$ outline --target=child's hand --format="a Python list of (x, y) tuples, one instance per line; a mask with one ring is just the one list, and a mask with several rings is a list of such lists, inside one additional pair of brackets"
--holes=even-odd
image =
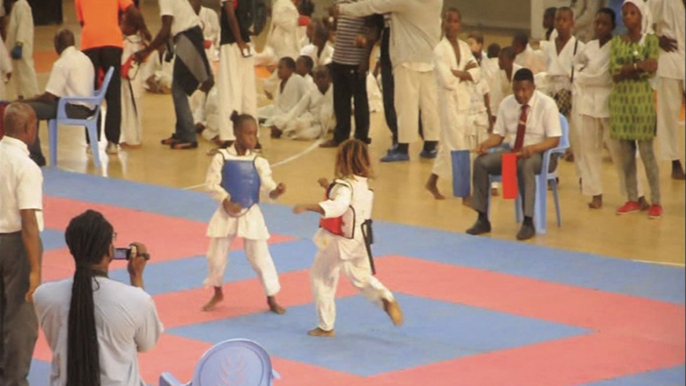
[(222, 203), (223, 208), (227, 213), (232, 214), (238, 214), (243, 209), (240, 203), (236, 203), (232, 202), (228, 199), (225, 199)]
[(308, 210), (306, 205), (298, 204), (300, 205), (296, 205), (293, 209), (293, 213), (296, 214), (300, 214)]
[(279, 183), (276, 188), (272, 191), (271, 191), (269, 196), (270, 196), (271, 199), (275, 199), (282, 195), (286, 191), (286, 187), (285, 184), (281, 183)]
[(467, 71), (471, 69), (477, 68), (480, 66), (475, 62), (471, 62), (465, 67), (465, 71)]
[(320, 178), (319, 180), (318, 178), (318, 183), (322, 188), (327, 189), (328, 189), (329, 185), (329, 183), (327, 179), (325, 178)]

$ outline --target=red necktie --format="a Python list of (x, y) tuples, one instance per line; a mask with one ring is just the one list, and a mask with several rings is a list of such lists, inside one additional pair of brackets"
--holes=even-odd
[(526, 128), (527, 110), (529, 106), (526, 104), (522, 105), (520, 118), (518, 123), (516, 136), (515, 143), (513, 151), (517, 152), (522, 149), (523, 145)]

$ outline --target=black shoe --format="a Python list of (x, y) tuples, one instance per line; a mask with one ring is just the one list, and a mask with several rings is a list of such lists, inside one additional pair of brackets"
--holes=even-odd
[(534, 237), (536, 233), (535, 227), (532, 225), (523, 224), (516, 236), (517, 240), (526, 240), (530, 239)]
[(487, 220), (477, 219), (473, 226), (466, 230), (466, 233), (472, 235), (479, 235), (492, 232), (491, 231), (491, 226), (490, 221)]

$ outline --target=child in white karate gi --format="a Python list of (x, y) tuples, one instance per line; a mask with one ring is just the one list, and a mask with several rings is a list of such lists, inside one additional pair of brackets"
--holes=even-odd
[(313, 295), (318, 317), (318, 326), (307, 333), (311, 336), (334, 337), (335, 307), (335, 293), (341, 269), (352, 284), (372, 301), (383, 308), (397, 327), (403, 323), (402, 312), (392, 293), (373, 275), (370, 260), (369, 248), (371, 235), (370, 229), (373, 200), (373, 193), (369, 188), (367, 180), (372, 174), (369, 154), (366, 144), (356, 139), (351, 139), (339, 144), (335, 168), (336, 178), (333, 184), (329, 185), (326, 179), (319, 179), (320, 186), (327, 188), (327, 199), (317, 204), (296, 205), (293, 212), (297, 214), (307, 211), (318, 213), (322, 216), (319, 229), (314, 237), (314, 241), (319, 249), (310, 272)]
[[(276, 91), (273, 104), (264, 106), (258, 109), (257, 115), (261, 122), (264, 121), (264, 126), (269, 127), (273, 126), (273, 117), (287, 113), (297, 104), (308, 91), (310, 87), (305, 79), (299, 75), (295, 73), (296, 64), (292, 58), (287, 57), (280, 59), (277, 72), (280, 82)], [(272, 133), (273, 138), (275, 133)]]
[(17, 95), (19, 99), (27, 98), (31, 98), (39, 93), (33, 57), (34, 35), (34, 22), (30, 5), (26, 0), (11, 0), (5, 3), (9, 5), (10, 11), (6, 44), (13, 61), (14, 72), (11, 80), (15, 85)]
[(203, 311), (210, 311), (224, 298), (222, 289), (223, 279), (228, 258), (228, 252), (232, 242), (237, 236), (244, 239), (246, 255), (251, 266), (257, 274), (267, 296), (267, 303), (271, 311), (281, 315), (287, 310), (277, 303), (275, 296), (281, 289), (276, 269), (268, 249), (267, 241), (270, 236), (258, 204), (260, 191), (275, 199), (284, 193), (286, 188), (284, 184), (274, 182), (268, 161), (254, 152), (257, 142), (257, 123), (252, 116), (246, 114), (238, 115), (235, 111), (232, 118), (236, 141), (230, 148), (217, 150), (208, 170), (206, 181), (206, 185), (211, 197), (221, 204), (208, 224), (207, 236), (211, 239), (207, 256), (208, 266), (208, 276), (203, 284), (214, 287), (213, 297), (203, 307)]

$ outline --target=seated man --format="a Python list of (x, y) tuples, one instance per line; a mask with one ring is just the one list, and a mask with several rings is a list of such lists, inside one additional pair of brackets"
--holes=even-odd
[[(68, 29), (62, 29), (56, 33), (54, 40), (54, 46), (59, 58), (54, 64), (44, 93), (23, 101), (34, 109), (39, 120), (48, 120), (56, 118), (59, 97), (92, 97), (95, 72), (92, 62), (87, 56), (75, 48), (75, 41), (73, 32)], [(75, 103), (66, 105), (66, 113), (70, 118), (83, 119), (93, 115), (93, 106), (83, 103)], [(31, 158), (40, 166), (44, 166), (46, 162), (41, 150), (39, 136), (29, 148)]]
[(111, 224), (99, 212), (88, 210), (70, 221), (65, 233), (65, 240), (74, 259), (76, 269), (73, 277), (59, 281), (44, 283), (34, 293), (34, 304), (37, 317), (52, 353), (50, 385), (145, 385), (140, 374), (137, 353), (148, 351), (156, 345), (163, 330), (152, 297), (143, 290), (143, 272), (149, 256), (144, 244), (132, 243), (127, 254), (116, 258), (127, 258), (131, 286), (108, 278), (109, 267), (116, 255), (114, 245), (116, 234)]
[[(477, 151), (480, 156), (474, 161), (473, 174), (473, 196), (472, 206), (478, 213), (478, 218), (475, 224), (465, 232), (475, 236), (490, 232), (491, 226), (488, 216), (489, 175), (501, 175), (501, 157), (505, 150), (489, 153), (488, 150), (501, 145), (506, 135), (510, 135), (510, 147), (517, 155), (517, 173), (519, 193), (523, 199), (524, 217), (523, 225), (517, 235), (517, 239), (524, 240), (532, 238), (535, 234), (533, 219), (536, 183), (535, 175), (541, 172), (542, 162), (542, 153), (557, 146), (562, 133), (558, 108), (554, 100), (536, 89), (533, 74), (530, 69), (520, 69), (515, 73), (513, 87), (514, 94), (505, 98), (500, 105), (493, 132), (488, 139), (479, 145)], [(551, 158), (550, 169), (554, 170), (557, 159)]]

